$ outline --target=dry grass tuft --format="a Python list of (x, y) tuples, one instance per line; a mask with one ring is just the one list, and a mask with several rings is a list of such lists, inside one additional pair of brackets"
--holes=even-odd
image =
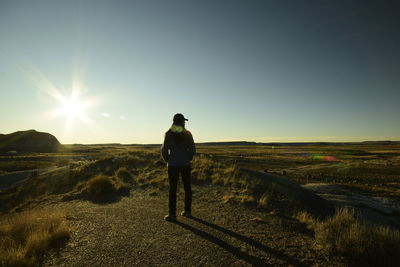
[(307, 224), (309, 228), (315, 230), (315, 237), (317, 245), (324, 249), (330, 254), (343, 256), (348, 259), (351, 263), (362, 266), (400, 266), (400, 232), (392, 230), (387, 227), (370, 225), (359, 222), (356, 218), (354, 211), (347, 209), (339, 209), (333, 217), (329, 218), (325, 221), (320, 221), (313, 219), (308, 213), (300, 213), (296, 216), (299, 220)]
[(115, 188), (113, 183), (110, 177), (102, 175), (99, 175), (94, 177), (87, 181), (85, 189), (84, 189), (86, 193), (90, 195), (90, 196), (97, 197), (115, 192)]
[(240, 195), (224, 195), (222, 199), (222, 200), (225, 204), (229, 203), (236, 204), (240, 203), (248, 206), (255, 206), (257, 203), (253, 196), (244, 194)]
[(235, 196), (231, 195), (224, 195), (222, 198), (223, 203), (225, 204), (230, 203), (236, 201), (234, 200)]
[(117, 178), (113, 179), (107, 176), (103, 175), (97, 175), (87, 181), (83, 187), (82, 191), (82, 195), (87, 199), (94, 201), (104, 201), (109, 200), (110, 197), (114, 197), (119, 194), (124, 194), (129, 192), (129, 185), (128, 185)]
[(263, 208), (267, 208), (269, 204), (269, 202), (272, 196), (272, 194), (268, 192), (265, 192), (260, 198), (258, 201), (258, 207)]
[(257, 216), (256, 217), (250, 218), (251, 223), (252, 222), (261, 223), (267, 223), (267, 221), (261, 217)]
[(131, 172), (128, 171), (126, 167), (120, 167), (116, 172), (116, 176), (122, 180), (123, 181), (127, 183), (131, 183), (133, 182), (133, 178)]
[(63, 246), (70, 237), (70, 229), (66, 223), (65, 215), (62, 211), (38, 210), (33, 211), (18, 213), (5, 220), (0, 227), (0, 266), (29, 266), (38, 265), (46, 251), (51, 250), (56, 250)]
[(302, 211), (297, 213), (293, 216), (297, 219), (302, 223), (303, 223), (306, 225), (307, 229), (311, 230), (315, 230), (316, 225), (319, 221), (314, 218), (311, 214), (305, 211)]

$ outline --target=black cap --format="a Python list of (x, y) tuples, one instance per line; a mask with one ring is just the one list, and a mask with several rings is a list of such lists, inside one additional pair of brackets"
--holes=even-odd
[(173, 118), (173, 122), (182, 122), (187, 121), (189, 120), (185, 118), (182, 114), (178, 113), (176, 114), (175, 114)]

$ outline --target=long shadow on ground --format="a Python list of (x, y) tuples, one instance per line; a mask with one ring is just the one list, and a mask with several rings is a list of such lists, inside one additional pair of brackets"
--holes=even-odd
[[(263, 260), (257, 257), (248, 254), (218, 238), (210, 234), (185, 223), (178, 221), (177, 220), (176, 224), (213, 243), (219, 246), (230, 253), (236, 257), (241, 259), (254, 266), (269, 266)], [(261, 243), (248, 237), (244, 236), (222, 227), (195, 217), (191, 217), (191, 219), (211, 228), (215, 229), (233, 237), (264, 252), (288, 263), (289, 264), (297, 266), (303, 266), (304, 264), (286, 255), (281, 252), (268, 247)]]

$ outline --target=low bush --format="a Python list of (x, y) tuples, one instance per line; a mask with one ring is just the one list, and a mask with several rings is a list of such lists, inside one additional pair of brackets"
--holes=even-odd
[(354, 211), (347, 209), (338, 209), (335, 215), (324, 221), (319, 221), (314, 219), (309, 215), (303, 213), (298, 215), (298, 219), (306, 224), (315, 231), (315, 237), (317, 245), (324, 249), (330, 254), (344, 256), (351, 263), (362, 266), (400, 266), (400, 231), (391, 230), (387, 227), (365, 224), (357, 220)]
[(88, 194), (96, 197), (99, 196), (112, 193), (116, 190), (112, 181), (109, 177), (101, 175), (97, 176), (92, 178), (87, 181), (85, 190)]
[(0, 266), (30, 266), (39, 265), (42, 258), (45, 253), (50, 250), (56, 250), (63, 246), (70, 237), (70, 229), (66, 222), (65, 215), (62, 211), (39, 210), (26, 212), (18, 213), (1, 222), (0, 228)]
[(128, 171), (126, 167), (120, 167), (116, 172), (116, 176), (119, 178), (123, 181), (127, 183), (131, 183), (133, 182), (133, 178), (131, 173)]
[(82, 192), (83, 197), (90, 200), (95, 201), (105, 201), (110, 199), (110, 197), (114, 197), (118, 195), (125, 194), (129, 193), (129, 185), (123, 182), (118, 178), (114, 180), (110, 177), (103, 175), (97, 175), (87, 181), (83, 187)]

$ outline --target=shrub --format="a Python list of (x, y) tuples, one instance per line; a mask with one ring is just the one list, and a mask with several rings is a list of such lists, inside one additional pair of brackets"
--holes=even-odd
[(370, 225), (361, 223), (356, 219), (354, 211), (347, 209), (339, 209), (333, 217), (329, 218), (325, 221), (318, 221), (306, 214), (298, 215), (298, 218), (309, 225), (315, 232), (315, 237), (317, 244), (331, 254), (343, 256), (349, 260), (349, 262), (359, 265), (368, 266), (400, 266), (400, 232), (392, 230), (387, 227)]
[(115, 193), (115, 188), (113, 183), (111, 179), (108, 177), (103, 175), (99, 175), (90, 179), (86, 182), (86, 186), (84, 189), (85, 193), (94, 198), (96, 198), (113, 193), (114, 191)]
[(391, 230), (386, 227), (362, 224), (354, 218), (354, 212), (347, 209), (340, 209), (333, 217), (322, 223), (317, 224), (315, 230), (317, 242), (323, 247), (329, 251), (336, 254), (342, 255), (359, 264), (378, 266), (399, 266), (400, 262), (400, 232)]
[(132, 183), (133, 182), (132, 175), (126, 168), (127, 167), (120, 167), (116, 172), (116, 176), (122, 180), (123, 181), (128, 183)]
[(125, 194), (129, 193), (129, 186), (117, 178), (113, 181), (110, 177), (102, 175), (98, 175), (88, 180), (82, 190), (82, 195), (83, 193), (84, 198), (94, 201), (102, 201), (109, 200), (110, 197), (114, 197), (118, 194)]
[(41, 259), (46, 251), (59, 248), (64, 245), (70, 236), (70, 229), (66, 223), (65, 218), (65, 214), (60, 211), (40, 210), (32, 211), (15, 214), (0, 224), (0, 266), (28, 266), (39, 265)]

